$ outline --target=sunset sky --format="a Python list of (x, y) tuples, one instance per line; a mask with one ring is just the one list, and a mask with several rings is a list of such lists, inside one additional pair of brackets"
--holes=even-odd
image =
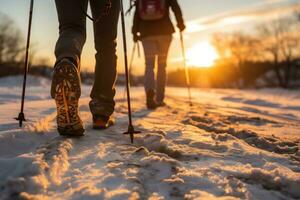
[[(296, 8), (300, 7), (300, 0), (178, 0), (182, 8), (187, 25), (187, 29), (185, 33), (186, 47), (190, 58), (189, 65), (205, 65), (210, 63), (216, 56), (212, 55), (214, 50), (210, 45), (210, 37), (213, 32), (230, 31), (242, 29), (248, 31), (252, 31), (255, 24), (275, 18), (281, 15), (290, 14)], [(55, 59), (53, 54), (54, 48), (58, 35), (58, 24), (54, 0), (35, 0), (34, 15), (32, 33), (32, 43), (35, 45), (36, 57), (49, 59), (50, 64), (53, 64)], [(30, 0), (0, 0), (0, 12), (5, 14), (15, 21), (16, 24), (21, 30), (25, 39), (26, 33), (28, 17), (28, 12)], [(94, 55), (92, 25), (88, 20), (88, 37), (82, 57), (82, 65), (84, 70), (93, 70), (94, 66)], [(171, 47), (169, 62), (169, 69), (175, 69), (181, 66), (182, 61), (179, 41), (177, 35), (174, 35), (174, 40)], [(119, 27), (118, 51), (119, 59), (119, 71), (123, 72), (123, 59), (121, 37), (121, 31)], [(128, 47), (130, 52), (133, 45), (130, 32), (132, 16), (127, 16)], [(143, 61), (141, 58), (134, 61), (134, 72), (139, 74), (144, 71)], [(208, 55), (204, 55), (202, 59), (200, 54), (204, 54), (206, 51), (202, 49), (208, 49)], [(124, 0), (124, 5), (126, 9), (128, 5), (128, 0)]]

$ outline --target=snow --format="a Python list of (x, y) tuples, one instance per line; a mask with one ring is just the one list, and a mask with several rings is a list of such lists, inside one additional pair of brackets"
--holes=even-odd
[(152, 200), (163, 199), (206, 199), (210, 200), (217, 199), (300, 199), (300, 91), (275, 89), (247, 90), (192, 89), (194, 107), (189, 107), (186, 96), (188, 92), (183, 88), (167, 88), (167, 106), (151, 111), (145, 110), (143, 88), (132, 88), (132, 102), (135, 128), (143, 133), (136, 135), (134, 144), (130, 144), (129, 137), (122, 134), (127, 128), (126, 102), (123, 96), (123, 87), (117, 89), (116, 125), (106, 130), (96, 131), (91, 128), (91, 117), (88, 106), (90, 86), (83, 86), (83, 93), (80, 103), (80, 112), (86, 127), (86, 136), (79, 139), (58, 136), (55, 129), (55, 105), (49, 94), (50, 80), (30, 76), (25, 107), (25, 116), (27, 120), (23, 128), (19, 128), (17, 122), (13, 119), (19, 112), (21, 77), (11, 77), (0, 80), (0, 199), (148, 199)]

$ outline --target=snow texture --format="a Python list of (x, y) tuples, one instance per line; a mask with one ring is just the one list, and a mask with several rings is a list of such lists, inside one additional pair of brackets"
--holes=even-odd
[(123, 88), (117, 88), (116, 125), (106, 130), (96, 131), (91, 128), (91, 117), (88, 106), (90, 86), (83, 86), (83, 93), (80, 103), (80, 112), (86, 127), (86, 136), (79, 139), (58, 136), (55, 126), (55, 106), (49, 95), (50, 80), (30, 76), (25, 111), (27, 121), (23, 128), (19, 128), (17, 122), (13, 119), (19, 112), (21, 77), (11, 77), (0, 80), (0, 199), (108, 199), (112, 200), (135, 199), (157, 200), (162, 199), (212, 200), (251, 199), (267, 199), (278, 200), (300, 199), (300, 92), (276, 89), (252, 90), (192, 90), (194, 106), (189, 108), (186, 96), (188, 92), (183, 88), (167, 88), (167, 105), (152, 112), (145, 109), (143, 88), (133, 88), (132, 95), (135, 128), (143, 132), (136, 136), (134, 145), (130, 144), (128, 136), (122, 134), (127, 128), (126, 102), (123, 96)]

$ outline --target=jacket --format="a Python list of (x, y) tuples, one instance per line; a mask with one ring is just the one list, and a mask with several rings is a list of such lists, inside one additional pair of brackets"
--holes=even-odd
[(139, 16), (139, 12), (138, 8), (139, 4), (139, 0), (137, 0), (133, 21), (132, 32), (133, 35), (137, 35), (139, 32), (139, 37), (142, 38), (151, 36), (162, 35), (172, 35), (175, 31), (175, 30), (170, 18), (170, 8), (171, 8), (175, 15), (175, 16), (177, 23), (177, 27), (182, 28), (180, 27), (185, 27), (184, 22), (182, 15), (182, 12), (177, 1), (178, 0), (166, 0), (166, 4), (167, 8), (166, 12), (163, 18), (156, 20), (142, 20)]

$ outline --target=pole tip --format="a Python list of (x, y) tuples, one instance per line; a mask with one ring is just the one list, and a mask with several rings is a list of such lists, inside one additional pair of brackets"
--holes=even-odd
[(132, 133), (130, 136), (131, 144), (135, 143), (134, 142), (134, 137)]
[(26, 121), (25, 116), (23, 112), (20, 112), (17, 118), (15, 118), (18, 122), (19, 120), (19, 127), (22, 127), (23, 121)]

